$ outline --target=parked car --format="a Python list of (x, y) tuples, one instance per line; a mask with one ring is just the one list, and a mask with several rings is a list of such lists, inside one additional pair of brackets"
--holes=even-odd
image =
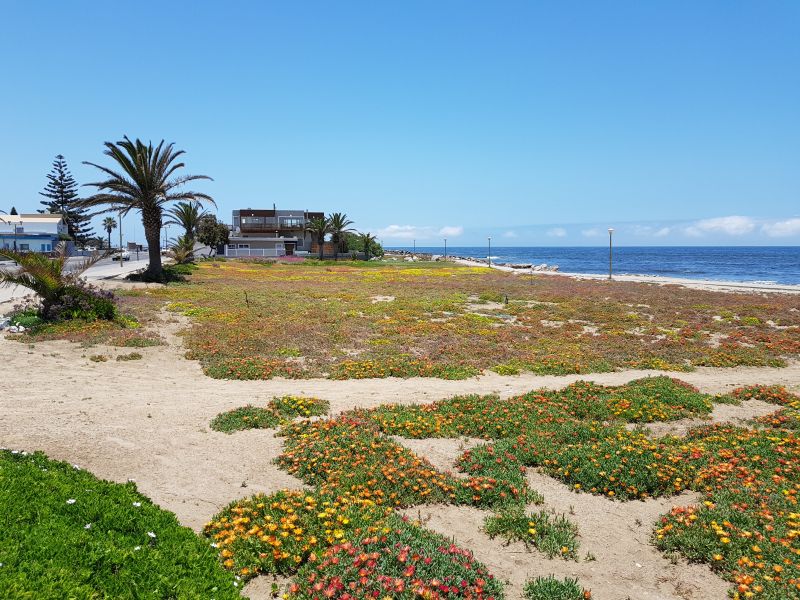
[(122, 250), (124, 251), (119, 251), (115, 253), (112, 257), (112, 260), (117, 261), (117, 260), (128, 261), (132, 258), (131, 257), (130, 253), (126, 250)]

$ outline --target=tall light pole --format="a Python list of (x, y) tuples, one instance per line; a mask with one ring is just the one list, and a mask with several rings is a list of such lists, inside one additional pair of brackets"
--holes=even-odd
[(486, 239), (488, 239), (488, 263), (491, 268), (492, 264), (491, 259), (492, 261), (491, 252), (491, 238), (490, 236)]
[(447, 258), (447, 238), (444, 238), (444, 259), (446, 262)]
[(413, 243), (413, 253), (415, 256), (416, 252), (416, 241), (414, 238)]
[(609, 227), (608, 231), (609, 235), (609, 272), (608, 279), (612, 281), (612, 256), (613, 252), (612, 247), (612, 236), (614, 229)]

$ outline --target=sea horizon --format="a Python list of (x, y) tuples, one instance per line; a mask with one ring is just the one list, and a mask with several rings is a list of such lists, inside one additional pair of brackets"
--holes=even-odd
[[(612, 254), (612, 270), (617, 275), (641, 275), (706, 280), (798, 285), (800, 281), (800, 246), (614, 246)], [(609, 246), (492, 246), (491, 248), (491, 259), (499, 264), (527, 263), (557, 266), (560, 272), (588, 274), (607, 274), (609, 267)], [(447, 245), (447, 255), (481, 259), (488, 259), (488, 246), (453, 246)], [(444, 254), (444, 246), (419, 246), (415, 247), (417, 253)], [(414, 246), (385, 246), (386, 250), (414, 251)]]

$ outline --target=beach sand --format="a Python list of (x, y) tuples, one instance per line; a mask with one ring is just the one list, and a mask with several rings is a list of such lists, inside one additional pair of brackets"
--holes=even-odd
[[(249, 403), (264, 404), (275, 395), (302, 394), (328, 399), (332, 413), (391, 402), (422, 403), (467, 393), (497, 393), (503, 398), (538, 388), (560, 388), (582, 378), (614, 386), (658, 371), (629, 371), (578, 376), (541, 376), (530, 374), (506, 377), (491, 373), (468, 380), (411, 379), (226, 381), (204, 377), (197, 362), (186, 360), (177, 332), (190, 323), (164, 312), (161, 330), (169, 345), (142, 349), (143, 360), (117, 362), (114, 358), (131, 350), (107, 347), (84, 348), (60, 340), (27, 345), (0, 336), (0, 361), (7, 376), (0, 404), (0, 446), (28, 451), (41, 450), (54, 459), (66, 460), (111, 481), (135, 480), (140, 491), (177, 515), (180, 522), (198, 531), (216, 512), (233, 500), (259, 492), (269, 493), (285, 488), (301, 489), (303, 483), (274, 466), (283, 444), (271, 430), (251, 430), (229, 435), (212, 431), (208, 423), (220, 412)], [(427, 520), (427, 525), (472, 549), (497, 575), (509, 581), (508, 598), (521, 598), (521, 584), (528, 574), (576, 575), (601, 598), (722, 598), (727, 585), (703, 566), (674, 565), (647, 543), (654, 520), (675, 505), (692, 501), (691, 495), (653, 501), (623, 503), (572, 492), (559, 482), (530, 471), (530, 484), (544, 494), (547, 508), (570, 513), (581, 529), (581, 557), (589, 550), (597, 560), (577, 562), (549, 560), (518, 545), (507, 546), (487, 538), (481, 529), (486, 512), (462, 507), (420, 507), (408, 511)], [(786, 368), (699, 369), (677, 376), (709, 393), (722, 392), (744, 384), (781, 384), (800, 391), (800, 363), (794, 361)], [(401, 440), (442, 469), (449, 469), (462, 449), (475, 444), (476, 440)], [(717, 407), (716, 419), (742, 419), (777, 408), (752, 402), (740, 407)], [(269, 598), (271, 584), (261, 578), (246, 588), (253, 598)], [(111, 360), (99, 363), (88, 360), (93, 354), (106, 354)], [(682, 423), (665, 426), (680, 433)]]

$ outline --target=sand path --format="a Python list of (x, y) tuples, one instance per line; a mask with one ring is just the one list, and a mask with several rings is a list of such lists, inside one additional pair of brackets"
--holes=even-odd
[[(631, 371), (584, 376), (500, 376), (493, 373), (464, 382), (429, 379), (340, 381), (322, 380), (221, 381), (203, 376), (198, 363), (183, 359), (179, 339), (173, 334), (186, 323), (173, 320), (162, 327), (168, 346), (140, 349), (143, 360), (116, 362), (114, 356), (129, 353), (130, 349), (95, 347), (88, 349), (65, 342), (48, 342), (26, 345), (0, 336), (0, 361), (3, 376), (0, 397), (0, 447), (43, 451), (53, 458), (75, 463), (99, 476), (114, 481), (135, 480), (141, 492), (177, 515), (182, 523), (198, 531), (224, 505), (245, 495), (301, 487), (301, 482), (276, 468), (272, 461), (280, 453), (282, 441), (270, 431), (250, 431), (229, 435), (210, 431), (208, 423), (219, 412), (248, 403), (266, 403), (272, 396), (290, 393), (312, 395), (330, 400), (332, 413), (390, 402), (428, 402), (462, 393), (498, 393), (504, 397), (542, 387), (560, 388), (580, 378), (617, 385), (658, 371)], [(695, 568), (672, 569), (646, 542), (652, 521), (681, 499), (668, 499), (650, 503), (614, 503), (584, 494), (573, 494), (556, 482), (547, 478), (531, 481), (555, 510), (563, 511), (575, 505), (585, 547), (599, 559), (591, 564), (544, 560), (536, 554), (487, 541), (479, 529), (486, 513), (455, 507), (436, 507), (429, 525), (461, 540), (502, 576), (511, 579), (510, 597), (518, 597), (525, 572), (553, 572), (567, 565), (591, 588), (623, 592), (633, 598), (721, 598), (718, 579), (709, 596), (699, 591), (707, 582)], [(719, 392), (742, 384), (781, 384), (800, 390), (800, 362), (783, 369), (746, 368), (704, 369), (678, 376), (708, 392)], [(642, 531), (631, 537), (627, 528), (606, 528), (617, 513), (624, 524), (639, 517)], [(439, 441), (437, 463), (458, 452), (459, 440)], [(248, 587), (253, 598), (268, 598), (269, 586), (262, 581)], [(113, 359), (99, 364), (88, 359), (93, 354), (105, 354)], [(604, 547), (622, 543), (617, 553), (605, 553)], [(638, 561), (651, 567), (630, 567)], [(423, 454), (430, 452), (423, 446), (416, 448)], [(637, 541), (632, 545), (625, 541), (633, 536)], [(617, 573), (615, 565), (627, 565)], [(625, 597), (602, 594), (595, 597)]]

